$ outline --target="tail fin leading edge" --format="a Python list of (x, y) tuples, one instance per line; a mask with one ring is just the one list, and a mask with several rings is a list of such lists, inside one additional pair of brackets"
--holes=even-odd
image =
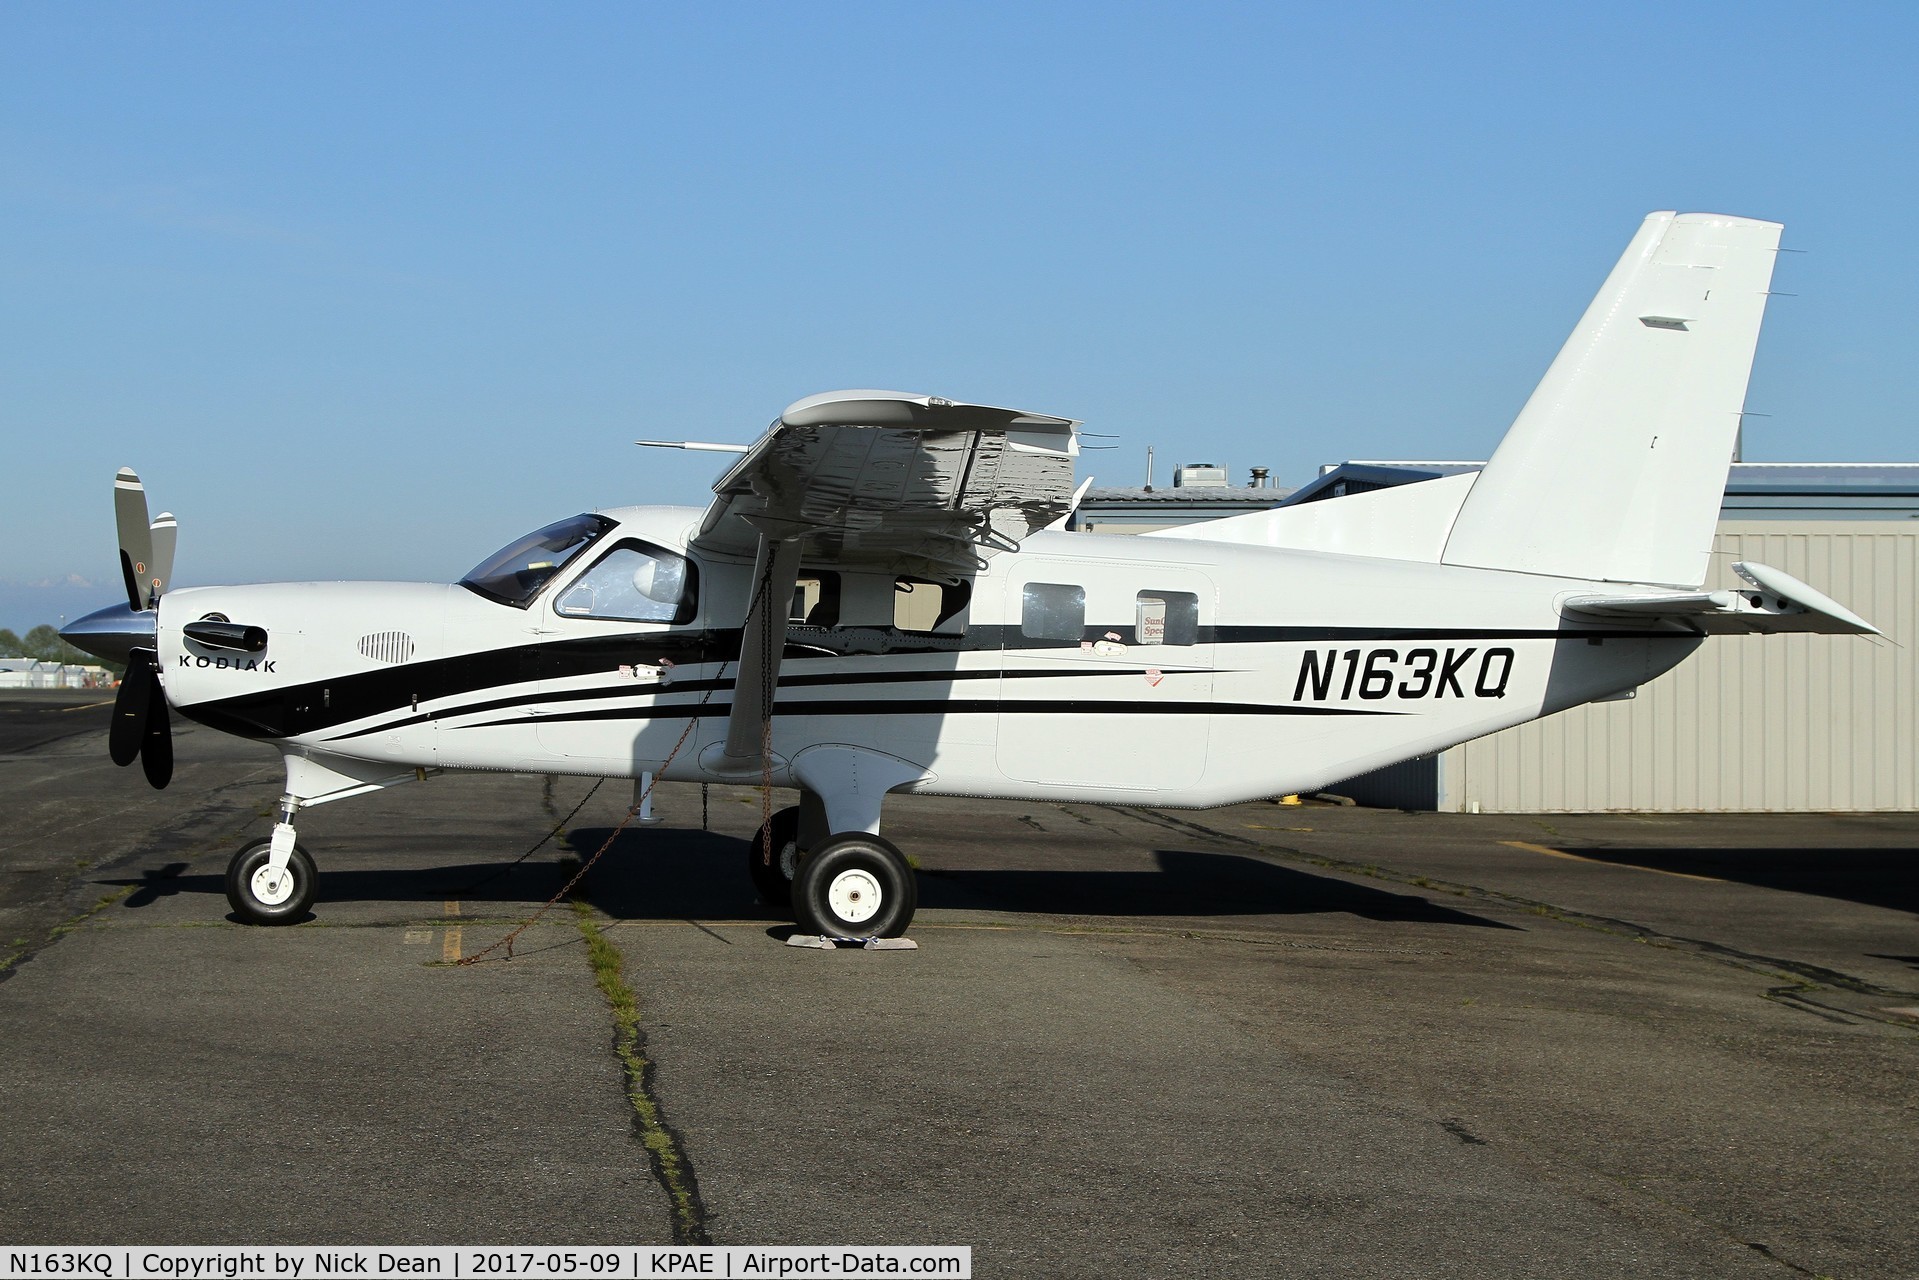
[(1703, 583), (1782, 228), (1776, 223), (1718, 215), (1661, 212), (1648, 217), (1467, 495), (1444, 548), (1443, 563), (1579, 578), (1694, 587)]

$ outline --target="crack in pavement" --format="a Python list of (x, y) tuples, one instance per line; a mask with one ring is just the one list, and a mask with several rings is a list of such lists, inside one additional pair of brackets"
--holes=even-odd
[[(697, 1175), (682, 1134), (669, 1123), (658, 1085), (657, 1064), (648, 1053), (637, 993), (626, 979), (623, 954), (602, 929), (582, 886), (571, 904), (577, 928), (587, 947), (589, 965), (615, 1023), (613, 1049), (625, 1076), (625, 1096), (634, 1113), (633, 1135), (647, 1155), (653, 1178), (666, 1197), (676, 1244), (710, 1245), (709, 1223)], [(554, 775), (547, 775), (540, 803), (557, 822), (558, 843), (577, 858), (581, 856), (564, 824), (584, 807), (585, 799), (564, 819), (560, 819), (554, 797)]]
[(699, 1182), (682, 1136), (668, 1121), (658, 1093), (657, 1065), (647, 1052), (637, 996), (625, 979), (623, 955), (599, 926), (594, 908), (578, 897), (572, 903), (577, 926), (587, 942), (590, 966), (613, 1015), (615, 1027), (614, 1049), (626, 1075), (626, 1095), (634, 1113), (634, 1136), (647, 1153), (654, 1178), (666, 1195), (676, 1244), (711, 1244)]

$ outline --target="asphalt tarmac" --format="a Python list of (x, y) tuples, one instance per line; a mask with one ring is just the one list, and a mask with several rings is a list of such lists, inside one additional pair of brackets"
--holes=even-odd
[(823, 952), (782, 946), (786, 923), (756, 903), (743, 869), (759, 795), (714, 788), (704, 831), (699, 787), (662, 787), (659, 826), (627, 828), (565, 904), (475, 965), (455, 965), (526, 921), (619, 823), (629, 785), (537, 776), (444, 777), (308, 812), (300, 831), (323, 873), (314, 919), (291, 929), (232, 923), (221, 883), (230, 852), (268, 829), (281, 778), (273, 751), (176, 722), (177, 775), (165, 793), (107, 762), (101, 695), (0, 693), (0, 1243), (969, 1243), (977, 1276), (1915, 1276), (1919, 1251), (1919, 815), (1475, 817), (1256, 804), (1199, 813), (910, 798), (889, 801), (887, 834), (922, 864), (917, 952)]

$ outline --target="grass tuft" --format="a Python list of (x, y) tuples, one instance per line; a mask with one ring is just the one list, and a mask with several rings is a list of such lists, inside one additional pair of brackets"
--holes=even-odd
[(627, 1096), (636, 1116), (642, 1144), (652, 1161), (657, 1178), (668, 1193), (676, 1243), (710, 1244), (704, 1225), (704, 1215), (690, 1165), (662, 1115), (651, 1088), (652, 1062), (645, 1055), (637, 996), (624, 978), (623, 955), (606, 937), (589, 905), (577, 899), (571, 903), (578, 927), (587, 944), (589, 962), (598, 987), (607, 1003), (615, 1025), (615, 1050), (625, 1070)]

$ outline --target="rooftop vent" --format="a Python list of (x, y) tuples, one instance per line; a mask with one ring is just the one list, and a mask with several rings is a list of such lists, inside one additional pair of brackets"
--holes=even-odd
[(1222, 488), (1229, 487), (1226, 468), (1210, 463), (1183, 464), (1175, 469), (1174, 484), (1175, 488)]

